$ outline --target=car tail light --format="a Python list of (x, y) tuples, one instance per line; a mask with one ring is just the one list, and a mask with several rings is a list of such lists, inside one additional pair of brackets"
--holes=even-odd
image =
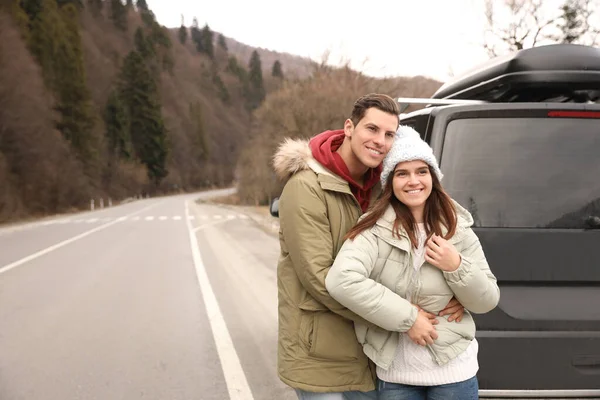
[(548, 112), (548, 117), (571, 118), (592, 118), (592, 119), (596, 118), (600, 119), (600, 111), (566, 111), (552, 111)]

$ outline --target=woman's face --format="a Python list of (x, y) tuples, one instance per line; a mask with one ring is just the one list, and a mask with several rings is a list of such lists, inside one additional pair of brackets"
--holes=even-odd
[(428, 164), (420, 160), (408, 161), (397, 164), (393, 173), (393, 178), (392, 185), (394, 194), (397, 199), (408, 207), (417, 221), (422, 222), (425, 204), (432, 191), (432, 178)]

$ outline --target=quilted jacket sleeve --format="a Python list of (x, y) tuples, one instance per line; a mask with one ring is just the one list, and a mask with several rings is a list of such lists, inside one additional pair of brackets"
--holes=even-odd
[(500, 293), (496, 278), (491, 271), (478, 238), (474, 232), (469, 228), (466, 233), (463, 249), (460, 253), (462, 260), (458, 269), (452, 272), (444, 272), (444, 277), (457, 298), (466, 309), (474, 313), (485, 313), (490, 311), (496, 307), (499, 301)]
[(417, 308), (409, 302), (392, 291), (369, 277), (377, 259), (378, 250), (376, 237), (367, 230), (360, 234), (353, 240), (347, 240), (342, 247), (335, 260), (326, 278), (326, 288), (334, 298), (354, 312), (372, 323), (386, 330), (391, 331), (405, 332), (411, 328), (417, 317)]

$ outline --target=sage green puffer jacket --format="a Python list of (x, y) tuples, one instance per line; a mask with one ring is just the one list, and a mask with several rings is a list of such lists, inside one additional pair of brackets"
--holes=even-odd
[[(451, 272), (444, 272), (425, 261), (415, 276), (410, 241), (405, 231), (400, 230), (401, 238), (391, 235), (396, 213), (391, 206), (373, 227), (363, 232), (354, 239), (345, 242), (326, 278), (326, 286), (331, 295), (341, 303), (376, 326), (371, 326), (356, 322), (356, 333), (365, 353), (381, 368), (388, 369), (394, 358), (400, 335), (411, 328), (417, 316), (416, 304), (425, 310), (436, 314), (444, 308), (454, 295), (466, 309), (461, 322), (448, 322), (446, 317), (438, 317), (439, 323), (436, 327), (439, 338), (428, 348), (433, 358), (439, 365), (443, 365), (465, 350), (475, 336), (475, 326), (471, 313), (486, 313), (497, 306), (500, 294), (495, 277), (491, 272), (479, 241), (471, 227), (473, 220), (467, 210), (454, 201), (458, 219), (457, 231), (449, 240), (461, 254), (462, 260), (458, 270)], [(407, 290), (412, 285), (413, 299), (406, 299)]]

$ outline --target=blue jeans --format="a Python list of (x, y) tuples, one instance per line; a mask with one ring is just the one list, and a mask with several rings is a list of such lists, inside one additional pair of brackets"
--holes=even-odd
[(381, 400), (478, 400), (478, 379), (474, 377), (464, 381), (450, 384), (431, 386), (416, 386), (391, 383), (378, 380), (378, 399)]
[(298, 396), (299, 400), (377, 400), (377, 392), (375, 391), (366, 392), (354, 391), (326, 393), (309, 392), (297, 389), (295, 389), (296, 393)]

